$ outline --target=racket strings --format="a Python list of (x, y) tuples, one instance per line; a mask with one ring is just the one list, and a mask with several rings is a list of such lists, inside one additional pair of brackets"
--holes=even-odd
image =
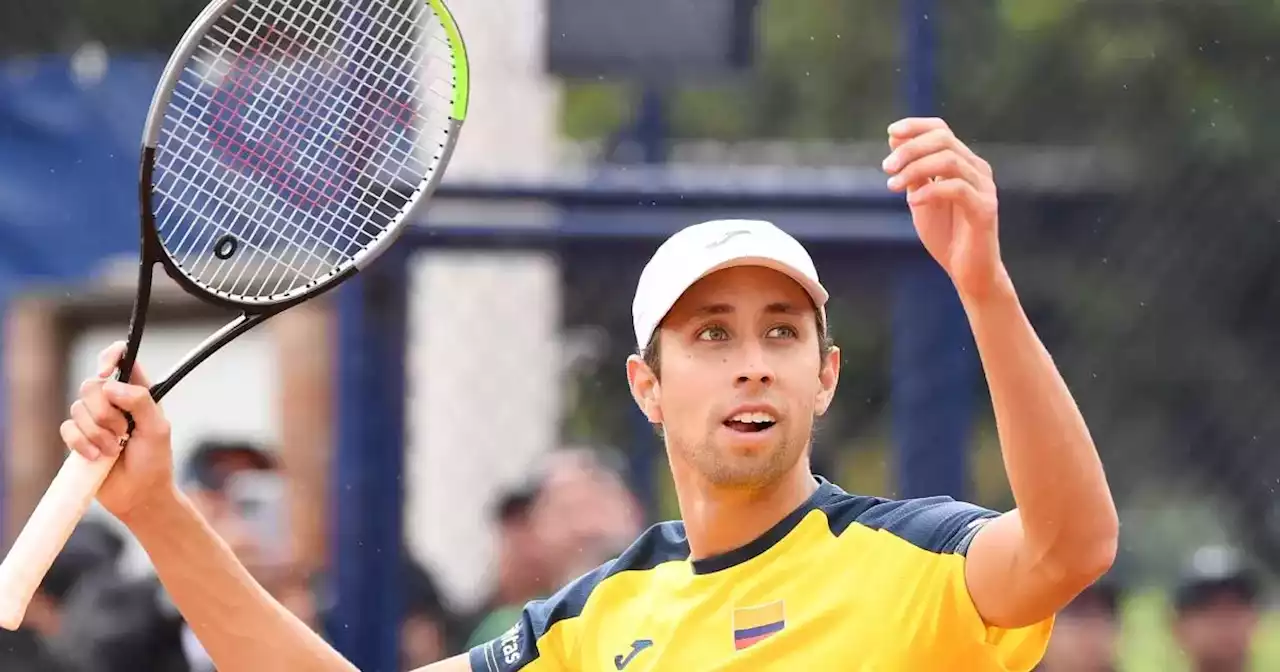
[[(393, 106), (397, 101), (389, 100), (387, 94), (378, 91), (377, 86), (392, 83), (375, 70), (361, 64), (356, 64), (362, 71), (363, 76), (359, 83), (361, 87), (368, 88), (366, 92), (357, 93), (352, 91), (350, 96), (357, 97), (373, 96), (385, 104), (381, 112), (387, 112), (389, 107)], [(375, 116), (360, 108), (356, 113), (358, 118), (366, 127), (371, 124), (384, 131), (399, 132), (394, 126), (382, 123), (383, 115)], [(286, 109), (279, 111), (284, 113), (290, 121), (300, 125), (305, 123), (297, 113)], [(413, 110), (407, 105), (399, 102), (401, 123), (409, 120), (405, 117), (413, 114)], [(305, 112), (312, 113), (320, 111), (316, 109), (308, 109), (307, 105), (315, 101), (313, 96), (307, 95), (304, 90), (302, 99), (308, 101), (302, 105)], [(308, 58), (324, 58), (319, 52), (313, 49), (309, 49)], [(270, 8), (264, 8), (264, 12), (271, 18), (284, 19), (277, 13), (273, 18)], [(353, 47), (364, 55), (371, 55), (357, 44)], [(298, 194), (311, 204), (316, 201), (308, 195)], [(318, 23), (320, 17), (308, 16), (306, 21)], [(325, 66), (334, 67), (338, 65), (326, 59)], [(357, 148), (362, 150), (366, 149), (376, 151), (376, 147), (370, 146)], [(233, 96), (239, 99), (235, 102), (241, 103), (245, 102), (241, 96)], [(365, 37), (371, 37), (383, 40), (382, 36), (369, 36), (366, 33)], [(313, 63), (308, 62), (304, 66), (309, 68), (314, 67)], [(371, 76), (379, 80), (372, 82), (367, 79)], [(332, 108), (326, 106), (325, 112), (333, 112)], [(315, 174), (316, 179), (323, 178), (321, 174)], [(225, 33), (221, 27), (214, 27), (217, 29)], [(356, 138), (362, 142), (365, 138)], [(345, 146), (341, 149), (353, 149)], [(316, 186), (314, 182), (307, 186)], [(368, 145), (367, 141), (359, 144)], [(263, 40), (269, 39), (264, 35)], [(395, 73), (401, 75), (404, 73)], [(347, 103), (350, 101), (341, 101)]]
[[(357, 139), (362, 141), (361, 144), (366, 145), (368, 145), (368, 143), (363, 141), (365, 139), (361, 136), (365, 135), (363, 133), (360, 135), (356, 135)], [(243, 25), (243, 16), (240, 25)], [(347, 213), (349, 217), (351, 213)], [(294, 193), (297, 194), (296, 190)], [(297, 118), (295, 114), (295, 119)], [(261, 51), (260, 48), (259, 51)], [(286, 140), (287, 142), (287, 137)]]
[[(240, 74), (246, 70), (244, 65), (245, 59), (240, 59), (235, 65), (230, 75), (233, 80), (232, 88), (230, 89), (232, 98), (240, 99), (236, 102), (247, 104), (249, 101), (245, 100), (245, 96), (239, 93), (239, 89), (247, 89), (240, 80)], [(358, 240), (350, 235), (343, 234), (339, 236), (344, 242), (358, 246), (365, 245), (373, 239), (373, 236), (362, 236), (368, 240)], [(317, 261), (323, 262), (324, 258), (318, 256), (303, 245), (295, 245), (295, 258), (300, 253), (305, 253)], [(180, 259), (185, 259), (191, 250), (183, 244), (187, 242), (185, 238), (177, 244), (178, 255)], [(310, 234), (311, 242), (321, 242), (321, 239), (311, 231), (311, 227), (303, 228), (301, 233)], [(288, 268), (292, 269), (294, 268), (291, 263), (280, 259), (271, 257), (268, 254), (263, 260), (269, 259), (282, 264)], [(349, 210), (343, 215), (349, 217), (357, 217), (360, 215)], [(330, 245), (330, 251), (340, 255), (343, 251)], [(247, 17), (242, 17), (237, 24), (237, 28), (242, 27), (244, 22)], [(241, 45), (242, 48), (255, 48), (255, 45), (246, 43)], [(219, 26), (215, 26), (215, 29), (227, 36), (227, 32)], [(216, 97), (209, 100), (210, 104), (217, 104), (218, 100)], [(290, 242), (299, 243), (304, 242), (290, 237)], [(255, 152), (257, 158), (262, 158), (263, 152)], [(205, 255), (206, 262), (214, 258), (210, 255)], [(208, 49), (202, 45), (199, 48), (208, 53)], [(193, 270), (198, 274), (202, 269), (198, 267)], [(191, 105), (187, 105), (183, 111), (188, 112)], [(293, 115), (293, 119), (300, 121), (297, 115)], [(215, 140), (215, 145), (221, 144), (219, 140)], [(277, 161), (272, 164), (278, 167)], [(257, 48), (259, 52), (264, 51), (260, 48)], [(245, 165), (241, 161), (240, 166)], [(282, 185), (278, 181), (277, 186)], [(221, 109), (219, 113), (224, 113)], [(227, 106), (221, 106), (225, 109)], [(294, 194), (298, 194), (295, 190)]]
[[(402, 162), (418, 162), (425, 170), (425, 166), (406, 150), (398, 159), (389, 151), (383, 152), (369, 140), (368, 127), (373, 126), (380, 131), (394, 134), (398, 142), (407, 142), (402, 129), (413, 113), (409, 106), (396, 100), (394, 96), (378, 90), (391, 82), (377, 70), (348, 57), (346, 66), (357, 65), (360, 91), (351, 95), (364, 100), (355, 113), (362, 123), (361, 132), (355, 136), (355, 147), (341, 146), (347, 152), (373, 152), (378, 161), (372, 163), (382, 164), (388, 157)], [(410, 63), (416, 59), (416, 45), (407, 42), (402, 31), (399, 41), (394, 35), (371, 35), (366, 30), (356, 29), (362, 40), (352, 45), (362, 60), (386, 60), (386, 56), (375, 54), (363, 46), (366, 41), (384, 45), (383, 50), (393, 54), (408, 47)], [(384, 211), (373, 213), (382, 215), (386, 222), (377, 227), (379, 235), (393, 219), (395, 212), (408, 200), (402, 196), (399, 203), (391, 203), (399, 193), (389, 189), (389, 183), (384, 181), (383, 193), (376, 196)], [(385, 27), (385, 14), (394, 16), (395, 8), (381, 3), (381, 9), (374, 19)], [(323, 17), (307, 16), (308, 21), (317, 22), (322, 19), (331, 22), (338, 18), (327, 12)], [(401, 125), (387, 124), (386, 119), (396, 117)], [(312, 51), (308, 57), (324, 57), (319, 51)], [(325, 67), (338, 67), (336, 63), (326, 59)], [(361, 195), (367, 201), (371, 190), (366, 188)], [(401, 95), (416, 97), (416, 93), (410, 90)], [(277, 14), (269, 17), (280, 21), (285, 18)], [(265, 8), (265, 13), (272, 15), (271, 8)], [(314, 29), (312, 25), (305, 25), (303, 29)], [(402, 76), (404, 72), (395, 72), (394, 76)], [(403, 90), (406, 83), (397, 85)], [(421, 13), (423, 5), (417, 5)], [(413, 85), (412, 79), (406, 84)]]
[[(201, 40), (171, 99), (157, 152), (156, 192), (165, 198), (156, 212), (163, 245), (186, 274), (213, 291), (270, 299), (308, 288), (370, 248), (393, 226), (411, 197), (402, 185), (418, 186), (435, 168), (449, 127), (453, 76), (449, 38), (424, 1), (376, 0), (369, 2), (276, 2), (241, 2), (221, 17)], [(228, 237), (246, 252), (223, 258)]]

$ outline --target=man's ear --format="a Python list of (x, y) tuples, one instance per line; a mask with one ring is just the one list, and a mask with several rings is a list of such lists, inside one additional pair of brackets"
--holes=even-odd
[(632, 354), (627, 360), (627, 374), (630, 390), (633, 398), (651, 424), (661, 424), (663, 420), (660, 406), (661, 390), (660, 383), (656, 375), (640, 356)]
[(830, 406), (833, 399), (838, 382), (840, 367), (840, 351), (838, 347), (832, 347), (822, 361), (819, 375), (820, 385), (815, 406), (816, 415), (824, 415)]

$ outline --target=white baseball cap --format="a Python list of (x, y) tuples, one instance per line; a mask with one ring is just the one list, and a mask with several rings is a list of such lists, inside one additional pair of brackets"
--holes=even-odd
[(681, 296), (700, 279), (716, 271), (737, 266), (761, 266), (786, 274), (802, 286), (812, 299), (824, 321), (828, 293), (820, 282), (815, 266), (806, 249), (793, 237), (770, 222), (759, 220), (725, 219), (709, 221), (690, 226), (674, 234), (659, 247), (642, 272), (633, 302), (633, 322), (638, 347), (642, 349), (648, 344), (658, 326)]

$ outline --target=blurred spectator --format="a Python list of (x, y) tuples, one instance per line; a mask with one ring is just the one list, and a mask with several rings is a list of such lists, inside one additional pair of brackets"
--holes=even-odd
[(1245, 563), (1237, 549), (1211, 545), (1197, 550), (1190, 559), (1176, 592), (1174, 634), (1193, 672), (1241, 672), (1249, 668), (1253, 639), (1260, 617), (1261, 578)]
[(445, 607), (436, 584), (428, 572), (412, 559), (406, 558), (404, 562), (403, 593), (405, 597), (405, 615), (400, 632), (401, 660), (401, 669), (415, 669), (448, 657), (452, 652), (450, 642), (451, 631), (454, 627), (452, 616)]
[[(479, 609), (463, 621), (462, 628), (471, 640), (489, 633), (496, 628), (498, 632), (504, 631), (519, 613), (519, 605), (544, 593), (549, 584), (547, 562), (532, 525), (531, 512), (540, 485), (532, 478), (521, 482), (501, 494), (494, 512), (496, 527), (495, 562), (497, 575), (491, 595), (483, 601)], [(457, 643), (456, 649), (469, 648), (472, 641), (464, 640)]]
[(526, 601), (548, 595), (563, 585), (621, 552), (639, 535), (643, 522), (643, 511), (625, 483), (619, 459), (601, 449), (570, 447), (551, 452), (534, 470), (529, 480), (502, 496), (497, 512), (499, 520), (497, 589), (474, 620), (465, 648), (498, 636), (514, 623)]
[(1050, 642), (1037, 672), (1115, 672), (1119, 669), (1118, 652), (1120, 588), (1114, 577), (1104, 577), (1084, 591), (1058, 614)]
[[(305, 621), (314, 625), (316, 621), (314, 598), (306, 579), (294, 571), (285, 514), (284, 485), (274, 454), (254, 443), (205, 441), (197, 446), (182, 467), (179, 479), (191, 501), (262, 585)], [(66, 635), (69, 641), (79, 641), (77, 669), (86, 672), (213, 672), (212, 664), (155, 576), (141, 579), (122, 578), (100, 584), (80, 598)]]
[(22, 626), (15, 633), (0, 629), (0, 670), (7, 672), (71, 672), (77, 669), (74, 656), (68, 650), (77, 644), (62, 636), (64, 616), (70, 605), (75, 606), (75, 594), (87, 584), (114, 576), (124, 547), (124, 540), (104, 522), (89, 520), (81, 523), (72, 533), (62, 551), (55, 559), (28, 607)]
[(259, 582), (288, 608), (314, 628), (317, 623), (317, 608), (308, 577), (299, 576), (287, 518), (286, 481), (274, 453), (260, 446), (246, 441), (207, 441), (198, 445), (186, 464), (182, 480), (187, 493), (197, 508)]
[(532, 511), (532, 525), (549, 558), (551, 590), (555, 590), (620, 553), (638, 537), (644, 523), (642, 510), (626, 484), (621, 458), (611, 451), (571, 446), (557, 451), (549, 456), (542, 483)]

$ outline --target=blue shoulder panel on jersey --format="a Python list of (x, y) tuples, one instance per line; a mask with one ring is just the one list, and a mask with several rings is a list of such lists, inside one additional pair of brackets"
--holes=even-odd
[(664, 522), (651, 527), (617, 558), (606, 563), (572, 582), (547, 599), (533, 601), (525, 606), (518, 622), (500, 637), (472, 649), (469, 655), (472, 672), (516, 672), (540, 657), (539, 642), (555, 623), (580, 616), (594, 590), (608, 578), (621, 572), (650, 570), (665, 562), (686, 560), (690, 554), (682, 523)]
[(826, 513), (833, 533), (840, 536), (849, 525), (856, 523), (869, 528), (889, 532), (925, 550), (937, 553), (965, 554), (971, 541), (983, 523), (998, 516), (998, 512), (943, 496), (901, 500), (895, 500), (850, 495), (841, 491), (832, 494), (827, 501), (819, 505)]

